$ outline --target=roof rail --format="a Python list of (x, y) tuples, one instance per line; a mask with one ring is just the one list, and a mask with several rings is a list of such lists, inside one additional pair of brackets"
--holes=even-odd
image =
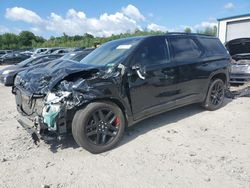
[(193, 33), (179, 32), (167, 32), (164, 34), (169, 35), (194, 35), (203, 36), (207, 36), (214, 37), (212, 35), (197, 33)]

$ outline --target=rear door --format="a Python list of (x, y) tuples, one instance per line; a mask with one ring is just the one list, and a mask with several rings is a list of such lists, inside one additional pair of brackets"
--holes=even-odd
[(144, 42), (140, 44), (133, 57), (131, 63), (131, 69), (128, 75), (128, 79), (130, 91), (130, 95), (132, 108), (135, 120), (157, 113), (161, 111), (165, 111), (168, 107), (172, 107), (175, 105), (175, 101), (174, 101), (176, 93), (177, 69), (175, 65), (170, 61), (170, 57), (168, 45), (166, 38), (162, 36), (147, 38)]
[(177, 82), (177, 87), (178, 93), (176, 96), (176, 105), (181, 105), (191, 103), (197, 100), (201, 100), (202, 96), (201, 95), (204, 89), (204, 84), (206, 81), (205, 73), (207, 70), (202, 68), (207, 65), (203, 60), (204, 55), (205, 55), (203, 50), (199, 44), (195, 37), (189, 36), (169, 36), (170, 47), (171, 51), (173, 55), (173, 62), (178, 65), (178, 74), (179, 76)]

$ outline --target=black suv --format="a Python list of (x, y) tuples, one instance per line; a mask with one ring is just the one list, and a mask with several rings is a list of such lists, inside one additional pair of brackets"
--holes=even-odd
[(175, 33), (161, 36), (148, 36), (122, 39), (109, 42), (96, 49), (80, 62), (65, 61), (61, 62), (53, 62), (42, 68), (25, 70), (16, 77), (13, 92), (16, 96), (17, 108), (21, 115), (19, 122), (25, 127), (32, 125), (41, 135), (72, 133), (75, 140), (78, 144), (93, 153), (99, 153), (113, 148), (121, 138), (126, 127), (151, 116), (176, 108), (193, 103), (201, 103), (207, 110), (215, 110), (221, 107), (224, 99), (224, 92), (227, 86), (228, 80), (230, 57), (218, 38), (194, 34)]

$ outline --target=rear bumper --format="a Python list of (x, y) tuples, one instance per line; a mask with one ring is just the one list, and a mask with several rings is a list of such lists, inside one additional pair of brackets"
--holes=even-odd
[(250, 81), (250, 74), (231, 74), (230, 77), (230, 81), (228, 81), (232, 84), (242, 84), (246, 83)]

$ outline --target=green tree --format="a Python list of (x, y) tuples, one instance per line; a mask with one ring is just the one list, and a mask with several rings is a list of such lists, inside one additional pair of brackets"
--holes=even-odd
[(96, 45), (97, 44), (102, 44), (109, 41), (117, 39), (131, 37), (136, 36), (155, 35), (159, 35), (164, 33), (160, 31), (147, 31), (146, 29), (142, 30), (138, 29), (133, 32), (129, 31), (128, 32), (115, 35), (112, 35), (108, 37), (96, 37), (88, 33), (86, 33), (83, 35), (68, 36), (65, 32), (63, 35), (59, 37), (52, 37), (48, 39), (47, 40), (41, 37), (37, 36), (35, 36), (32, 32), (26, 31), (21, 32), (18, 37), (16, 34), (6, 33), (2, 35), (0, 35), (0, 48), (3, 49), (11, 49), (24, 48), (31, 47), (35, 48), (44, 47), (54, 47), (58, 46), (65, 47), (92, 47)]
[(35, 41), (38, 43), (42, 43), (46, 41), (43, 37), (39, 36), (35, 36)]
[(215, 36), (217, 36), (217, 26), (212, 26), (214, 27), (207, 27), (203, 30), (197, 30), (197, 33), (208, 35)]
[(18, 48), (18, 36), (12, 33), (6, 33), (2, 35), (2, 48), (5, 49), (14, 49)]
[(28, 31), (22, 31), (19, 35), (19, 43), (21, 47), (31, 47), (32, 45), (32, 41), (36, 39), (36, 37), (32, 32)]
[(184, 29), (185, 34), (186, 33), (191, 33), (192, 32), (191, 28), (187, 27)]

